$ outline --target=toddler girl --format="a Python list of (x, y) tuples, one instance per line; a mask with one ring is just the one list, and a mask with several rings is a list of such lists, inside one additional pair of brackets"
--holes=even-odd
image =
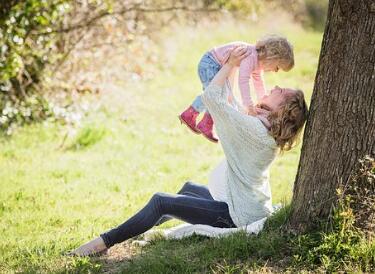
[[(245, 47), (247, 51), (248, 56), (242, 60), (239, 66), (239, 72), (238, 83), (242, 99), (242, 104), (245, 110), (250, 114), (256, 116), (262, 121), (265, 126), (269, 128), (270, 125), (267, 119), (269, 113), (263, 109), (255, 107), (250, 95), (249, 81), (252, 80), (259, 101), (265, 94), (265, 88), (262, 76), (262, 71), (272, 71), (277, 72), (280, 68), (284, 71), (288, 71), (294, 67), (294, 57), (292, 45), (283, 37), (272, 35), (264, 38), (258, 41), (253, 45), (243, 42), (234, 42), (216, 47), (204, 54), (199, 63), (198, 68), (198, 73), (204, 89), (207, 87), (216, 74), (227, 60), (234, 47)], [(200, 95), (195, 98), (192, 104), (182, 113), (179, 116), (180, 121), (188, 126), (194, 133), (198, 134), (202, 133), (205, 138), (216, 143), (218, 140), (213, 134), (213, 121), (211, 115), (207, 112)], [(199, 114), (205, 110), (204, 116), (201, 121), (196, 125), (196, 120)]]

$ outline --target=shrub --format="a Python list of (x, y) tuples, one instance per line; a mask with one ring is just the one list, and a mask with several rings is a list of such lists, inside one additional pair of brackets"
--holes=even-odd
[(292, 240), (292, 246), (294, 257), (294, 263), (297, 265), (308, 265), (312, 268), (320, 267), (329, 272), (344, 270), (369, 272), (375, 270), (375, 243), (372, 238), (374, 223), (374, 215), (375, 211), (374, 207), (375, 161), (370, 157), (366, 157), (359, 161), (358, 167), (353, 173), (347, 185), (341, 187), (337, 190), (338, 198), (338, 202), (327, 226), (320, 231), (313, 232), (309, 234), (300, 235)]
[(92, 125), (88, 125), (80, 129), (80, 130), (74, 140), (69, 146), (68, 149), (75, 150), (83, 149), (91, 146), (97, 143), (104, 138), (106, 133), (106, 129), (104, 128), (98, 128)]
[(55, 62), (55, 57), (52, 53), (55, 49), (58, 36), (54, 33), (47, 35), (42, 34), (51, 30), (52, 26), (61, 24), (65, 14), (69, 11), (69, 0), (60, 0), (42, 1), (32, 0), (20, 1), (14, 0), (8, 2), (2, 6), (0, 20), (0, 26), (2, 30), (0, 34), (0, 68), (2, 72), (0, 76), (0, 130), (4, 131), (6, 130), (9, 135), (12, 131), (12, 126), (26, 122), (37, 121), (44, 119), (51, 115), (47, 100), (42, 96), (42, 92), (38, 92), (40, 87), (38, 85), (41, 80), (47, 65)]

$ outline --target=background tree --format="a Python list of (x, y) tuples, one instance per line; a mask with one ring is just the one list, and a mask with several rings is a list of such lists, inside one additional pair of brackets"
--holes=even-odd
[[(110, 56), (122, 56), (127, 59), (123, 61), (130, 78), (144, 79), (153, 72), (145, 72), (153, 63), (163, 63), (155, 58), (156, 54), (152, 50), (161, 31), (174, 24), (193, 24), (202, 19), (209, 17), (213, 20), (223, 17), (221, 11), (225, 10), (238, 15), (250, 15), (255, 21), (258, 14), (265, 13), (268, 9), (283, 8), (295, 15), (295, 19), (314, 27), (316, 19), (320, 22), (325, 10), (325, 1), (300, 0), (288, 0), (282, 1), (270, 0), (265, 3), (261, 0), (245, 1), (232, 0), (228, 1), (218, 0), (194, 1), (180, 0), (176, 1), (166, 0), (150, 1), (128, 0), (124, 1), (112, 0), (24, 0), (8, 0), (0, 3), (0, 98), (0, 135), (4, 132), (9, 135), (20, 125), (50, 118), (66, 122), (72, 108), (77, 108), (77, 100), (70, 98), (73, 93), (83, 93), (102, 90), (96, 82), (104, 83), (108, 80), (100, 76), (97, 68), (113, 68), (113, 64), (106, 66), (105, 62), (112, 63)], [(108, 72), (113, 78), (116, 71)], [(58, 98), (69, 98), (62, 102)], [(56, 113), (55, 105), (60, 109)], [(140, 59), (140, 52), (145, 52)]]
[(301, 157), (295, 182), (290, 220), (291, 228), (302, 231), (314, 224), (320, 219), (328, 217), (337, 199), (336, 190), (340, 185), (346, 185), (358, 160), (366, 155), (375, 155), (375, 37), (375, 2), (371, 0), (352, 1), (342, 0), (330, 0), (327, 19), (320, 57), (310, 109), (310, 115), (306, 126), (302, 148)]

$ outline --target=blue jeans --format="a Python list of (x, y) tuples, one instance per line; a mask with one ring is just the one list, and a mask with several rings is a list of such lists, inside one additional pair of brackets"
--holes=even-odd
[[(198, 68), (198, 74), (202, 83), (203, 89), (204, 90), (209, 84), (221, 68), (221, 66), (215, 59), (212, 55), (211, 53), (207, 52), (208, 53), (204, 54), (199, 63)], [(193, 108), (198, 112), (202, 112), (206, 110), (206, 108), (201, 99), (200, 95), (195, 98), (195, 99), (192, 104)]]
[(137, 213), (122, 224), (100, 235), (105, 244), (108, 248), (116, 244), (143, 233), (155, 226), (174, 218), (193, 224), (202, 224), (224, 228), (236, 227), (229, 214), (228, 205), (224, 202), (214, 200), (210, 194), (207, 187), (189, 182), (188, 181), (176, 195), (163, 193), (158, 193), (154, 194), (146, 206)]

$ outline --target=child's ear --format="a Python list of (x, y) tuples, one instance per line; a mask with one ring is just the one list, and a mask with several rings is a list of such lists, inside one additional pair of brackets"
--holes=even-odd
[(264, 45), (258, 45), (260, 46), (256, 46), (256, 50), (258, 54), (259, 58), (261, 58), (261, 59), (265, 57), (266, 55), (266, 49)]

